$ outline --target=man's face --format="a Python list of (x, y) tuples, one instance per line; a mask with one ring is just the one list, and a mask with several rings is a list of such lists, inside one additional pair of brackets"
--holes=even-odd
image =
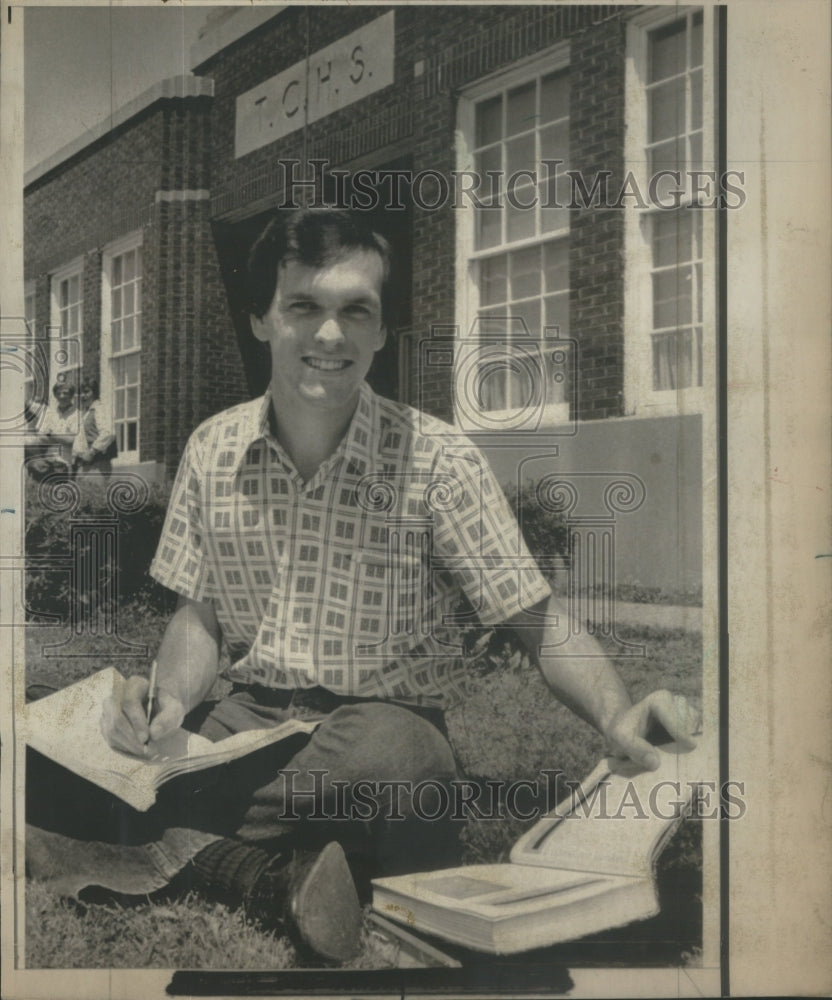
[[(273, 395), (282, 403), (294, 401), (305, 410), (310, 405), (337, 412), (350, 412), (357, 400), (359, 388), (369, 369), (375, 352), (383, 346), (385, 335), (381, 313), (382, 259), (372, 251), (356, 250), (319, 269), (290, 260), (279, 266), (276, 293), (269, 309), (262, 319), (252, 318), (252, 330), (259, 339), (269, 344), (271, 350)], [(284, 413), (292, 411), (283, 405)]]
[(59, 386), (55, 391), (55, 395), (59, 408), (66, 409), (72, 404), (74, 396), (74, 392), (72, 388), (67, 386)]

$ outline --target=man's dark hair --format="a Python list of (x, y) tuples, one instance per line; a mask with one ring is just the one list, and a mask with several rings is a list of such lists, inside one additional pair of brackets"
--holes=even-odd
[(83, 393), (87, 388), (92, 392), (94, 399), (98, 399), (100, 394), (99, 389), (99, 383), (97, 379), (93, 378), (85, 378), (80, 385), (80, 391)]
[(382, 321), (386, 325), (391, 314), (391, 276), (392, 256), (388, 241), (373, 230), (362, 213), (343, 209), (319, 208), (304, 208), (291, 211), (278, 211), (255, 242), (249, 255), (247, 271), (247, 311), (261, 320), (270, 307), (276, 291), (280, 265), (290, 260), (307, 266), (320, 268), (354, 251), (365, 250), (377, 253), (382, 260), (383, 272), (381, 295)]
[(75, 386), (69, 381), (59, 376), (52, 388), (53, 395), (57, 396), (59, 390), (67, 390), (69, 394), (74, 396), (75, 392)]

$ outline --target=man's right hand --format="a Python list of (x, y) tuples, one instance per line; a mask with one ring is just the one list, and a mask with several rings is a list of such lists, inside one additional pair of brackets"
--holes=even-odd
[(157, 740), (181, 726), (186, 711), (180, 700), (158, 686), (154, 698), (153, 712), (149, 727), (147, 721), (147, 700), (149, 685), (148, 679), (140, 676), (132, 676), (122, 685), (120, 695), (115, 693), (105, 701), (101, 721), (101, 729), (109, 745), (118, 750), (141, 756), (148, 755), (148, 741)]

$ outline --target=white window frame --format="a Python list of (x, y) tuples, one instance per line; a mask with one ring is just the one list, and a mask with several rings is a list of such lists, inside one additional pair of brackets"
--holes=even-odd
[[(471, 368), (472, 351), (476, 351), (471, 335), (478, 315), (480, 300), (477, 267), (481, 259), (563, 239), (567, 241), (568, 257), (570, 230), (569, 225), (546, 233), (479, 250), (475, 246), (476, 213), (471, 198), (464, 194), (457, 209), (455, 305), (456, 341), (454, 383), (454, 421), (464, 431), (530, 429), (530, 423), (537, 427), (554, 427), (568, 422), (571, 418), (569, 401), (541, 405), (539, 412), (529, 413), (522, 409), (482, 411), (482, 419), (472, 420), (467, 407), (460, 406), (460, 399), (465, 391), (464, 381)], [(477, 82), (460, 94), (457, 107), (456, 158), (458, 171), (474, 170), (475, 128), (475, 105), (538, 76), (569, 69), (569, 44), (561, 43), (544, 52)], [(555, 330), (543, 328), (543, 337), (552, 336), (552, 346), (560, 347)], [(538, 183), (546, 178), (546, 168), (537, 163)], [(485, 186), (478, 193), (483, 200), (488, 192)], [(568, 349), (570, 342), (566, 340), (563, 346)]]
[[(650, 204), (648, 169), (646, 156), (648, 117), (647, 99), (648, 41), (650, 32), (700, 11), (703, 15), (702, 170), (716, 170), (714, 81), (716, 49), (714, 36), (715, 10), (707, 6), (690, 5), (655, 8), (633, 18), (628, 24), (625, 84), (625, 102), (627, 121), (625, 145), (625, 165), (634, 175), (648, 207), (637, 208), (629, 204), (621, 210), (625, 212), (624, 406), (626, 415), (661, 416), (703, 412), (705, 401), (712, 394), (716, 344), (715, 282), (716, 278), (716, 211), (713, 207), (680, 209), (699, 213), (702, 218), (702, 385), (658, 390), (653, 388), (653, 292), (652, 217), (667, 211)], [(692, 199), (689, 185), (681, 185), (686, 189), (680, 200), (682, 206), (691, 205)], [(715, 201), (718, 185), (714, 183), (709, 186), (710, 201)]]
[[(112, 278), (113, 260), (131, 250), (143, 248), (143, 231), (138, 230), (108, 244), (102, 252), (102, 296), (101, 323), (102, 327), (100, 380), (101, 396), (111, 413), (119, 447), (118, 456), (114, 461), (114, 465), (134, 464), (140, 461), (142, 405), (141, 358), (143, 338), (140, 334), (139, 346), (113, 356), (112, 343)], [(116, 389), (113, 367), (113, 360), (137, 354), (139, 358), (139, 373), (137, 386), (136, 449), (123, 450), (119, 439), (115, 393)], [(144, 287), (144, 260), (142, 256), (142, 294)], [(143, 308), (140, 313), (143, 318)]]
[[(49, 329), (50, 351), (50, 384), (54, 384), (58, 377), (69, 378), (76, 389), (81, 370), (82, 359), (84, 319), (83, 272), (83, 257), (78, 257), (50, 274), (50, 318)], [(61, 313), (60, 288), (63, 281), (68, 282), (77, 277), (80, 296), (74, 304), (79, 306), (79, 325), (77, 333), (65, 336)], [(71, 338), (77, 338), (74, 345)], [(71, 340), (68, 344), (62, 343), (66, 340)], [(65, 351), (65, 360), (61, 355)]]

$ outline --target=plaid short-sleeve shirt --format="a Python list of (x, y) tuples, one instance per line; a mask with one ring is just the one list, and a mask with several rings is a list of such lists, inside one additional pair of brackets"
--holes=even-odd
[(232, 680), (290, 689), (320, 685), (341, 694), (440, 704), (460, 694), (461, 648), (453, 618), (464, 593), (482, 625), (499, 624), (547, 597), (550, 589), (532, 561), (500, 487), (478, 449), (448, 436), (448, 425), (378, 396), (364, 383), (354, 417), (337, 451), (304, 483), (269, 428), (270, 395), (223, 412), (203, 423), (191, 437), (181, 461), (161, 538), (150, 572), (163, 585), (194, 600), (211, 600), (233, 661), (226, 675)]

